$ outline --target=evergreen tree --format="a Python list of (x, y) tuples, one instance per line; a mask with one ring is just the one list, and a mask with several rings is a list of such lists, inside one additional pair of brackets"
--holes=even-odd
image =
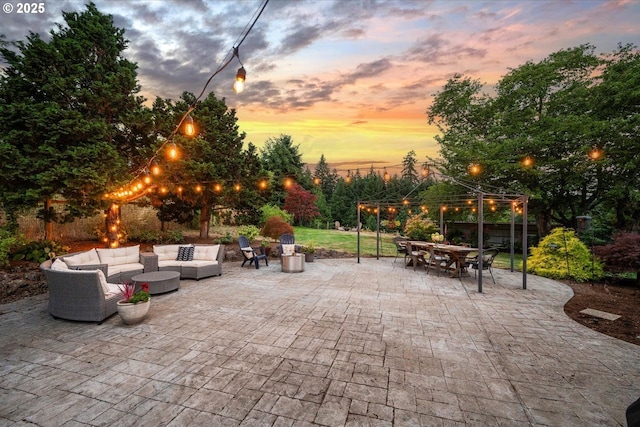
[(414, 184), (418, 182), (419, 177), (418, 172), (416, 168), (417, 162), (416, 154), (414, 150), (410, 150), (405, 156), (402, 161), (402, 179), (406, 180)]
[[(51, 221), (64, 221), (80, 216), (93, 214), (101, 207), (102, 195), (116, 183), (128, 180), (128, 165), (134, 154), (133, 146), (140, 135), (144, 139), (150, 123), (142, 105), (142, 98), (135, 96), (139, 89), (136, 79), (136, 65), (121, 56), (127, 45), (123, 29), (114, 27), (112, 16), (101, 14), (93, 3), (89, 3), (84, 12), (62, 12), (65, 24), (50, 32), (50, 41), (45, 41), (37, 34), (31, 32), (27, 39), (0, 47), (0, 54), (7, 65), (0, 73), (0, 160), (4, 170), (0, 178), (0, 203), (12, 222), (20, 210), (39, 207), (45, 220), (45, 238), (52, 239)], [(65, 215), (57, 216), (52, 206), (54, 198), (65, 200)]]
[[(242, 215), (247, 216), (253, 220), (257, 218), (258, 208), (264, 204), (265, 199), (259, 187), (259, 181), (267, 176), (262, 173), (256, 147), (251, 143), (245, 151), (243, 147), (244, 133), (239, 133), (235, 111), (227, 107), (224, 101), (216, 98), (211, 92), (204, 100), (195, 103), (195, 109), (191, 114), (198, 127), (198, 135), (193, 138), (175, 135), (174, 140), (180, 151), (179, 159), (172, 161), (162, 161), (162, 168), (165, 172), (159, 177), (166, 192), (162, 191), (156, 195), (157, 200), (169, 202), (177, 197), (200, 211), (200, 238), (207, 238), (212, 214), (219, 208), (234, 208)], [(180, 102), (156, 100), (156, 107), (173, 117), (176, 122), (183, 116), (189, 105), (193, 105), (195, 97), (189, 93), (184, 93)], [(165, 217), (180, 218), (179, 212), (171, 216), (166, 210), (173, 206), (185, 209), (184, 204), (172, 204), (163, 208), (161, 212)], [(173, 128), (177, 123), (167, 127), (166, 131)]]
[(325, 158), (323, 153), (315, 169), (314, 178), (318, 180), (320, 188), (326, 199), (330, 199), (333, 192), (335, 188), (338, 177), (337, 172), (331, 171)]
[(275, 203), (281, 207), (284, 202), (286, 195), (287, 188), (291, 188), (294, 183), (298, 183), (305, 188), (310, 188), (310, 173), (306, 175), (303, 169), (304, 165), (301, 159), (302, 155), (299, 151), (299, 146), (294, 144), (291, 136), (283, 134), (276, 138), (269, 138), (266, 142), (264, 147), (260, 151), (260, 160), (263, 168), (272, 173), (273, 187), (271, 195), (271, 202)]

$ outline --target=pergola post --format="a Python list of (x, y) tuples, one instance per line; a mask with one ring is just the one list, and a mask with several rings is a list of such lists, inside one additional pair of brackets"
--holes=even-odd
[(377, 214), (377, 222), (376, 243), (376, 259), (379, 260), (380, 250), (380, 205), (378, 202), (376, 206)]
[(360, 263), (360, 231), (361, 211), (360, 200), (357, 200), (357, 226), (356, 224), (357, 232), (357, 263)]
[(444, 205), (440, 205), (440, 234), (444, 235)]
[(512, 273), (514, 270), (514, 266), (515, 244), (515, 203), (511, 201), (511, 212), (510, 235), (510, 269)]
[(528, 211), (528, 198), (526, 195), (522, 197), (523, 203), (522, 213), (523, 215), (522, 245), (523, 246), (522, 261), (522, 266), (523, 276), (522, 281), (524, 291), (527, 289), (527, 261), (528, 245), (527, 241), (528, 227), (528, 221), (527, 217)]
[(483, 194), (480, 192), (478, 195), (478, 292), (482, 294), (483, 270), (483, 239), (484, 241), (483, 232)]

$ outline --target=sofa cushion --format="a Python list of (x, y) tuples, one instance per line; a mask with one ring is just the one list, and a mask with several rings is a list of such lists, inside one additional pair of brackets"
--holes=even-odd
[(293, 255), (295, 252), (295, 244), (283, 244), (282, 247), (282, 254), (285, 255)]
[(193, 258), (195, 260), (208, 260), (213, 261), (217, 260), (218, 253), (219, 251), (220, 245), (205, 245), (201, 246), (195, 246)]
[(96, 270), (98, 275), (99, 279), (103, 292), (105, 296), (111, 292), (111, 291), (108, 286), (107, 278), (101, 270)]
[(122, 272), (137, 271), (143, 272), (144, 268), (143, 264), (139, 263), (132, 263), (128, 264), (121, 264), (110, 266), (108, 272), (110, 277), (117, 274)]
[(82, 252), (78, 254), (74, 255), (68, 256), (63, 257), (64, 262), (70, 267), (89, 264), (90, 265), (96, 265), (101, 264), (101, 262), (97, 252), (95, 248), (88, 251)]
[(163, 261), (159, 261), (158, 265), (159, 269), (170, 267), (198, 267), (210, 265), (217, 265), (219, 261), (215, 260), (196, 260), (188, 261), (167, 260)]
[(61, 270), (69, 270), (69, 266), (61, 259), (57, 258), (58, 259), (55, 259), (51, 266), (51, 269), (60, 271)]
[(176, 244), (176, 245), (153, 245), (153, 251), (158, 257), (158, 261), (169, 260), (176, 260), (178, 255), (179, 247), (185, 245), (181, 245)]
[(111, 266), (123, 264), (139, 263), (140, 259), (140, 245), (110, 249), (96, 249), (101, 263)]
[(180, 246), (178, 252), (178, 256), (177, 254), (176, 260), (181, 261), (190, 261), (194, 259), (194, 247), (190, 245), (188, 246)]

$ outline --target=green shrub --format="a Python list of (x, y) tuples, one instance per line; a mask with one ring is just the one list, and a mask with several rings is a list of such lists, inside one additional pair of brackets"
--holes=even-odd
[(250, 242), (260, 235), (260, 230), (254, 225), (244, 225), (238, 227), (238, 235), (242, 235), (247, 237)]
[(11, 250), (23, 243), (24, 239), (22, 235), (16, 235), (13, 233), (3, 229), (0, 229), (0, 267), (3, 267), (9, 265), (9, 255), (11, 252)]
[(268, 219), (274, 216), (280, 217), (283, 221), (291, 225), (293, 221), (293, 215), (274, 204), (264, 204), (260, 209), (261, 220), (261, 224), (265, 224)]
[(603, 269), (601, 263), (595, 259), (586, 246), (575, 234), (573, 230), (568, 230), (561, 228), (556, 228), (540, 242), (538, 246), (531, 248), (531, 255), (528, 259), (528, 271), (537, 275), (554, 279), (571, 279), (581, 282), (592, 280), (600, 280), (603, 276)]
[(439, 230), (435, 223), (430, 219), (421, 214), (417, 214), (408, 218), (405, 224), (404, 231), (405, 236), (406, 236), (413, 240), (431, 241), (431, 234)]
[(233, 243), (233, 238), (232, 234), (228, 231), (226, 231), (224, 235), (219, 238), (219, 243), (222, 244), (229, 244)]
[(23, 245), (13, 252), (12, 257), (15, 260), (20, 260), (31, 261), (41, 263), (56, 256), (64, 254), (68, 252), (69, 248), (62, 244), (54, 241), (44, 240), (39, 241), (32, 241)]

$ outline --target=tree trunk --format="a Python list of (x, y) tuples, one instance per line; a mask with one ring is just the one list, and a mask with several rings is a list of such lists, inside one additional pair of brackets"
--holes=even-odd
[(208, 238), (209, 236), (210, 215), (210, 207), (208, 204), (204, 204), (201, 210), (200, 217), (200, 238)]
[(550, 225), (551, 219), (551, 215), (545, 211), (541, 213), (537, 213), (535, 216), (536, 225), (539, 237), (541, 239), (548, 234), (551, 230)]
[(44, 219), (45, 233), (45, 237), (44, 235), (45, 240), (53, 240), (53, 223), (51, 219), (50, 211), (52, 208), (52, 200), (48, 198), (45, 201), (45, 212)]
[(105, 219), (106, 235), (107, 239), (106, 243), (106, 247), (111, 248), (115, 248), (119, 247), (119, 234), (120, 214), (120, 210), (119, 206), (114, 203), (110, 208), (105, 211)]

